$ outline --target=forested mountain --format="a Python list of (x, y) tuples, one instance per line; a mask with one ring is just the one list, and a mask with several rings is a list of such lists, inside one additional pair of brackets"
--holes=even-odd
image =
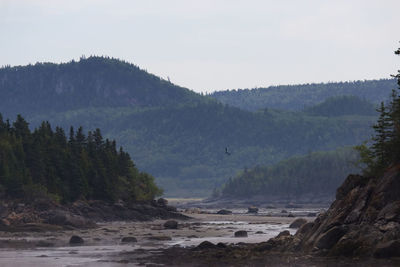
[(357, 173), (361, 170), (354, 165), (358, 160), (358, 154), (351, 148), (345, 148), (334, 151), (324, 152), (315, 152), (302, 156), (293, 157), (271, 166), (258, 166), (248, 170), (244, 170), (235, 177), (227, 182), (222, 189), (222, 197), (229, 197), (240, 198), (263, 197), (267, 199), (282, 198), (286, 198), (293, 201), (306, 197), (314, 198), (320, 196), (333, 198), (337, 188), (350, 173)]
[(19, 113), (38, 113), (55, 111), (57, 112), (90, 107), (146, 107), (176, 105), (182, 103), (195, 103), (207, 100), (190, 90), (177, 86), (145, 71), (132, 64), (115, 59), (103, 57), (90, 57), (86, 59), (82, 58), (79, 62), (73, 61), (64, 64), (42, 63), (27, 66), (7, 67), (0, 69), (0, 105), (4, 115)]
[(133, 163), (128, 153), (116, 148), (116, 141), (104, 140), (99, 129), (85, 135), (81, 127), (76, 131), (71, 127), (68, 139), (62, 128), (56, 127), (54, 132), (48, 122), (42, 122), (40, 126), (32, 132), (28, 129), (28, 123), (19, 115), (14, 123), (3, 121), (0, 113), (0, 192), (3, 197), (24, 199), (28, 201), (38, 197), (49, 197), (65, 203), (74, 201), (78, 199), (91, 199), (109, 201), (114, 201), (121, 199), (128, 201), (151, 200), (162, 192), (154, 185), (154, 178), (148, 174), (139, 172)]
[[(370, 126), (377, 116), (352, 115), (328, 117), (304, 113), (267, 109), (257, 112), (250, 112), (219, 103), (215, 100), (174, 85), (137, 68), (133, 65), (113, 59), (94, 57), (64, 64), (37, 64), (33, 66), (6, 68), (0, 69), (0, 111), (12, 119), (19, 113), (28, 119), (33, 127), (39, 127), (42, 121), (48, 121), (54, 125), (59, 125), (68, 131), (70, 124), (76, 129), (81, 125), (86, 129), (101, 128), (105, 137), (114, 139), (128, 151), (139, 168), (154, 175), (157, 183), (164, 188), (167, 196), (207, 196), (213, 188), (219, 186), (241, 169), (258, 165), (269, 165), (291, 156), (305, 154), (310, 151), (329, 150), (344, 146), (359, 144), (370, 136), (371, 132)], [(230, 155), (224, 152), (226, 147), (230, 151)]]
[(379, 80), (372, 80), (348, 82), (310, 84), (296, 85), (291, 85), (271, 86), (267, 88), (241, 89), (215, 92), (209, 95), (222, 103), (241, 108), (245, 110), (254, 111), (267, 108), (297, 111), (303, 110), (304, 108), (318, 104), (330, 97), (347, 95), (354, 96), (364, 99), (374, 104), (378, 104), (382, 101), (387, 100), (392, 90), (397, 88), (395, 79), (383, 79)]

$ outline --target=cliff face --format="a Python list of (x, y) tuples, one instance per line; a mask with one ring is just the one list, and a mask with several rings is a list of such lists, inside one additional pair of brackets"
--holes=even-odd
[(313, 222), (307, 223), (300, 228), (291, 241), (289, 246), (291, 250), (302, 250), (306, 252), (313, 252), (318, 254), (336, 256), (340, 255), (347, 256), (357, 256), (394, 257), (400, 256), (400, 163), (387, 170), (383, 176), (378, 178), (371, 178), (355, 175), (350, 175), (338, 189), (336, 195), (336, 199), (332, 204), (328, 211), (321, 215)]

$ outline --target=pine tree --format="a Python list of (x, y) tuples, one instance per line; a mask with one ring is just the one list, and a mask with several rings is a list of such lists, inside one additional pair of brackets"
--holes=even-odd
[(388, 152), (389, 145), (393, 134), (392, 128), (393, 122), (391, 121), (390, 112), (389, 112), (382, 101), (380, 107), (376, 110), (380, 113), (377, 123), (373, 127), (376, 133), (373, 139), (374, 143), (372, 146), (373, 156), (376, 160), (376, 164), (378, 165), (378, 168), (384, 166), (389, 159), (390, 156)]

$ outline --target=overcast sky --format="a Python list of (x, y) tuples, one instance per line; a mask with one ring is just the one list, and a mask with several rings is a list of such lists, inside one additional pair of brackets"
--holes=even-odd
[(24, 65), (38, 61), (65, 62), (79, 58), (83, 55), (105, 55), (129, 61), (148, 71), (164, 78), (170, 77), (171, 81), (199, 92), (240, 88), (266, 87), (271, 85), (387, 78), (400, 68), (400, 57), (394, 55), (393, 51), (400, 46), (400, 0), (394, 0), (244, 0), (92, 0), (0, 0), (0, 65)]

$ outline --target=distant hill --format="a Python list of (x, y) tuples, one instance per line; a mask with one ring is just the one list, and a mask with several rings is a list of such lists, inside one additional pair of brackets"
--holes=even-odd
[(370, 80), (350, 82), (339, 82), (312, 84), (292, 85), (271, 86), (267, 88), (241, 89), (215, 92), (209, 95), (222, 103), (226, 104), (246, 110), (253, 111), (267, 108), (270, 109), (279, 109), (297, 111), (303, 110), (306, 107), (312, 106), (320, 103), (331, 97), (344, 95), (355, 96), (375, 104), (388, 99), (392, 90), (397, 88), (397, 84), (395, 79), (383, 79), (379, 80)]
[(297, 202), (302, 201), (311, 202), (319, 197), (333, 199), (337, 188), (344, 181), (348, 174), (353, 173), (359, 173), (361, 170), (355, 166), (355, 162), (359, 159), (357, 153), (351, 148), (342, 148), (335, 151), (323, 152), (315, 152), (302, 156), (293, 157), (282, 161), (277, 164), (270, 166), (258, 166), (241, 172), (234, 178), (229, 180), (224, 186), (222, 190), (222, 197), (241, 198), (263, 197), (266, 200), (280, 200), (284, 199)]
[[(155, 176), (157, 184), (162, 186), (167, 196), (205, 196), (245, 167), (251, 167), (257, 165), (269, 165), (294, 155), (299, 155), (318, 150), (330, 150), (340, 147), (358, 144), (369, 137), (371, 133), (370, 125), (376, 120), (376, 115), (351, 115), (330, 117), (310, 115), (306, 113), (267, 109), (257, 112), (251, 112), (222, 104), (210, 97), (202, 96), (182, 87), (176, 86), (123, 61), (101, 57), (92, 57), (78, 61), (61, 64), (38, 64), (22, 67), (8, 67), (0, 69), (0, 112), (13, 120), (19, 112), (31, 122), (31, 128), (39, 126), (42, 121), (48, 121), (52, 124), (64, 127), (67, 133), (70, 125), (76, 127), (83, 125), (85, 130), (101, 128), (104, 138), (116, 139), (117, 143), (123, 146), (140, 169)], [(225, 148), (229, 149), (231, 155), (225, 154)]]
[(206, 99), (187, 89), (175, 85), (147, 72), (132, 64), (112, 58), (100, 57), (90, 57), (86, 59), (82, 58), (79, 62), (73, 61), (61, 64), (45, 63), (38, 63), (34, 65), (0, 68), (0, 106), (3, 114), (24, 113), (60, 112), (69, 110), (92, 107), (147, 107), (176, 105), (180, 103), (198, 103)]
[(337, 96), (328, 98), (323, 102), (314, 106), (308, 107), (302, 111), (311, 115), (333, 117), (333, 116), (356, 115), (361, 115), (372, 116), (377, 114), (376, 106), (372, 103), (354, 96), (344, 95), (346, 96)]

